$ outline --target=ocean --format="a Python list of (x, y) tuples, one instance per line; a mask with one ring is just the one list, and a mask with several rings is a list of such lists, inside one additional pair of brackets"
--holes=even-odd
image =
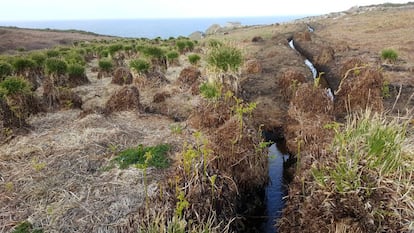
[(107, 19), (101, 20), (81, 20), (29, 21), (10, 21), (4, 22), (0, 21), (0, 26), (10, 26), (23, 28), (44, 29), (53, 29), (68, 30), (73, 29), (86, 31), (104, 35), (139, 38), (143, 37), (152, 39), (158, 37), (165, 38), (183, 36), (187, 36), (196, 31), (204, 32), (209, 27), (214, 24), (218, 24), (222, 26), (229, 22), (240, 22), (242, 26), (261, 25), (265, 25), (290, 21), (296, 19), (306, 17), (304, 16), (276, 16), (272, 17), (235, 17), (229, 18), (202, 18), (180, 19), (117, 19), (111, 20)]

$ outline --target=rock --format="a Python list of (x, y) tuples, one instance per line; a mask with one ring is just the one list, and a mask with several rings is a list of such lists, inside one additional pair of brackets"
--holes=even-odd
[(208, 35), (212, 35), (218, 33), (222, 27), (218, 24), (214, 24), (212, 25), (206, 30), (205, 34)]

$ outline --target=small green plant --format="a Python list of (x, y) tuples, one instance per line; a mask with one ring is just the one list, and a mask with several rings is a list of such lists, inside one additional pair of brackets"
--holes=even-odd
[(148, 72), (148, 71), (150, 67), (150, 63), (148, 61), (141, 59), (134, 59), (136, 60), (132, 60), (129, 65), (132, 69), (136, 70), (136, 72), (140, 73), (140, 74)]
[(324, 72), (319, 72), (318, 77), (314, 79), (314, 88), (319, 88), (320, 86), (320, 81), (322, 77), (323, 74), (324, 76)]
[(200, 94), (205, 98), (211, 100), (216, 100), (220, 98), (221, 96), (221, 88), (219, 84), (217, 83), (204, 82), (204, 83), (200, 85)]
[(66, 73), (68, 68), (67, 63), (64, 61), (60, 59), (56, 58), (50, 58), (45, 61), (46, 71), (47, 74), (51, 74), (62, 75)]
[(17, 226), (15, 228), (12, 232), (13, 233), (42, 233), (45, 232), (41, 229), (33, 229), (33, 227), (31, 223), (27, 221), (23, 221), (25, 222), (22, 222)]
[(389, 62), (394, 62), (396, 61), (398, 57), (398, 53), (393, 49), (383, 49), (381, 52), (381, 58), (384, 60), (391, 61)]
[(167, 168), (169, 165), (169, 160), (167, 154), (170, 149), (170, 145), (166, 144), (161, 144), (156, 146), (150, 147), (145, 147), (142, 145), (138, 145), (140, 146), (134, 148), (130, 148), (120, 152), (118, 156), (112, 160), (116, 163), (118, 163), (120, 168), (123, 169), (127, 168), (131, 165), (137, 165), (141, 164), (142, 165), (146, 163), (146, 159), (145, 154), (149, 151), (152, 155), (151, 159), (147, 162), (147, 166), (159, 168)]
[(100, 59), (98, 63), (99, 67), (102, 71), (109, 72), (112, 70), (113, 66), (112, 60), (111, 59), (103, 58), (104, 59)]
[(213, 47), (210, 51), (207, 57), (207, 61), (209, 65), (223, 72), (232, 71), (237, 71), (241, 66), (243, 62), (243, 59), (241, 51), (237, 48), (232, 46), (226, 45), (220, 45), (222, 46)]
[(188, 54), (188, 59), (191, 64), (193, 65), (197, 65), (198, 63), (201, 59), (201, 57), (197, 54), (190, 54), (189, 56)]
[(183, 127), (179, 124), (171, 124), (169, 128), (170, 128), (171, 132), (175, 134), (181, 134), (183, 130)]
[(183, 215), (183, 211), (189, 207), (189, 203), (185, 198), (185, 193), (182, 191), (180, 191), (177, 197), (178, 201), (176, 204), (176, 208), (175, 213), (178, 218), (181, 219)]
[(1, 91), (4, 96), (10, 95), (18, 93), (30, 93), (31, 87), (30, 83), (25, 79), (21, 77), (7, 77), (6, 79), (1, 82), (0, 83), (0, 87)]
[(383, 98), (387, 98), (391, 97), (389, 83), (388, 81), (384, 81), (382, 86), (381, 89), (381, 93)]
[(13, 69), (12, 65), (6, 62), (4, 62), (0, 61), (0, 81), (1, 81), (6, 77), (12, 75)]

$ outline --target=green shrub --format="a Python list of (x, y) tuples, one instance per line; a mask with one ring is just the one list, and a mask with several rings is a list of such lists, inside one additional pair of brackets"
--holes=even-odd
[(143, 73), (147, 72), (150, 67), (150, 63), (145, 60), (141, 59), (135, 59), (137, 60), (132, 60), (130, 63), (130, 67), (134, 69), (139, 73)]
[(219, 85), (215, 83), (212, 83), (206, 82), (202, 84), (199, 89), (200, 89), (200, 93), (204, 98), (212, 100), (215, 100), (221, 97), (221, 89)]
[(395, 50), (391, 49), (383, 49), (381, 53), (381, 56), (383, 60), (387, 60), (393, 62), (395, 62), (396, 61), (398, 57), (398, 53)]
[(61, 75), (66, 73), (68, 67), (66, 62), (60, 59), (56, 58), (48, 58), (45, 62), (46, 69), (46, 73), (48, 74), (52, 74)]
[(31, 85), (28, 81), (21, 77), (7, 77), (6, 79), (1, 82), (0, 83), (1, 92), (3, 96), (5, 96), (18, 93), (29, 93), (31, 89)]
[(45, 62), (45, 61), (47, 58), (46, 54), (45, 54), (41, 52), (35, 52), (30, 54), (30, 58), (35, 62), (37, 68), (42, 68), (44, 66)]
[(113, 55), (117, 52), (122, 50), (123, 49), (123, 45), (121, 44), (113, 44), (109, 46), (108, 49), (109, 53), (112, 55)]
[(154, 58), (159, 59), (165, 56), (165, 54), (163, 50), (161, 48), (153, 46), (148, 46), (144, 48), (142, 52), (143, 52), (143, 54), (149, 57), (150, 57)]
[(176, 61), (174, 60), (178, 59), (179, 55), (179, 53), (175, 51), (171, 51), (169, 52), (168, 52), (166, 56), (167, 56), (168, 61)]
[(47, 57), (50, 58), (54, 57), (58, 57), (60, 56), (60, 52), (56, 50), (47, 50), (46, 53)]
[(80, 77), (85, 75), (85, 67), (83, 65), (77, 64), (69, 64), (68, 67), (68, 72), (69, 76)]
[(201, 57), (197, 54), (190, 54), (188, 57), (189, 62), (193, 65), (199, 64), (197, 63), (200, 61)]
[(109, 51), (107, 50), (102, 50), (100, 51), (99, 52), (99, 57), (104, 58), (104, 57), (108, 57), (109, 55)]
[(194, 50), (194, 42), (189, 40), (187, 41), (186, 42), (186, 47), (190, 52)]
[(186, 42), (181, 40), (180, 40), (176, 42), (176, 46), (178, 50), (181, 54), (185, 52), (186, 44)]
[(100, 69), (103, 71), (110, 72), (113, 67), (113, 64), (111, 59), (100, 59), (98, 64)]
[(32, 69), (35, 67), (35, 62), (32, 60), (27, 58), (21, 57), (17, 57), (19, 58), (15, 58), (14, 62), (13, 60), (13, 65), (15, 72), (20, 73), (24, 72), (24, 71)]
[(0, 61), (0, 81), (1, 81), (6, 77), (12, 75), (13, 69), (12, 65), (8, 64), (10, 63)]
[(241, 66), (243, 61), (242, 54), (240, 50), (234, 47), (223, 45), (224, 46), (219, 46), (211, 49), (208, 55), (208, 56), (207, 60), (208, 64), (219, 70), (224, 72), (231, 71), (237, 71), (240, 67)]
[[(119, 154), (113, 161), (119, 164), (120, 168), (123, 169), (127, 168), (131, 165), (146, 165), (158, 168), (167, 168), (169, 165), (169, 160), (166, 153), (170, 150), (170, 145), (166, 144), (162, 144), (152, 147), (144, 147), (142, 144), (135, 148), (130, 148), (120, 152)], [(151, 153), (151, 159), (148, 161), (144, 161), (146, 160), (145, 155), (147, 153)]]
[(76, 51), (72, 51), (70, 52), (64, 56), (65, 61), (69, 64), (76, 64), (85, 65), (86, 63), (84, 56), (83, 56)]

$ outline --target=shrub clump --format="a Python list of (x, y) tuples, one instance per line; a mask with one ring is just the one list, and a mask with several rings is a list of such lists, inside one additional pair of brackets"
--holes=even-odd
[(105, 72), (110, 72), (112, 69), (113, 68), (113, 64), (111, 59), (100, 59), (98, 64), (100, 69)]
[(45, 61), (46, 69), (46, 73), (49, 74), (63, 75), (64, 74), (67, 72), (68, 66), (66, 62), (60, 59), (56, 58), (50, 58)]
[(17, 94), (21, 93), (22, 94), (30, 93), (31, 89), (31, 86), (29, 82), (23, 78), (19, 77), (8, 77), (0, 83), (0, 90), (1, 88), (0, 94), (0, 98), (2, 94), (4, 96), (10, 95)]
[(23, 75), (24, 72), (33, 69), (35, 66), (35, 62), (32, 60), (27, 58), (21, 57), (17, 57), (13, 62), (13, 67), (15, 71), (18, 75)]
[(193, 65), (197, 65), (198, 63), (201, 59), (201, 57), (197, 54), (190, 54), (188, 57), (189, 62)]
[(222, 72), (232, 71), (236, 71), (239, 69), (243, 62), (242, 51), (237, 48), (232, 46), (215, 44), (211, 49), (208, 55), (207, 60), (208, 64)]
[(1, 81), (6, 77), (12, 75), (13, 69), (12, 65), (8, 64), (10, 63), (0, 61), (0, 81)]
[(140, 74), (147, 73), (150, 67), (150, 63), (147, 61), (143, 59), (135, 59), (130, 62), (130, 67)]
[(398, 57), (398, 53), (393, 49), (386, 49), (382, 50), (381, 54), (381, 58), (384, 60), (391, 61), (389, 62), (394, 62), (396, 61)]
[[(120, 152), (118, 156), (112, 160), (119, 165), (120, 169), (124, 169), (129, 167), (131, 165), (143, 166), (147, 166), (159, 168), (167, 168), (170, 163), (167, 154), (170, 149), (170, 145), (166, 144), (161, 144), (156, 146), (150, 147), (144, 147), (142, 144), (134, 148), (130, 148)], [(148, 155), (149, 152), (151, 156), (147, 161), (146, 155)]]

